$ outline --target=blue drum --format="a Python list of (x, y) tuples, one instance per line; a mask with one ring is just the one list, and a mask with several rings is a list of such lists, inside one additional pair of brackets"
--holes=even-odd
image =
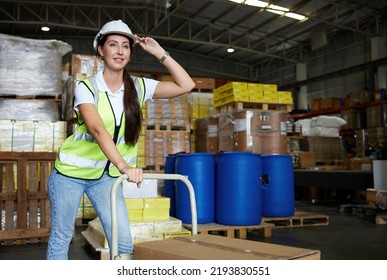
[(241, 226), (252, 225), (257, 225), (261, 223), (262, 214), (261, 193), (261, 155), (248, 152), (223, 152), (218, 155), (217, 162), (216, 207), (216, 222), (220, 224)]
[(295, 212), (294, 176), (292, 157), (290, 155), (282, 154), (273, 154), (271, 155), (262, 155), (262, 215), (264, 217), (284, 217), (293, 216)]
[[(176, 160), (175, 168), (175, 173), (178, 174), (187, 176), (193, 186), (195, 192), (197, 213), (197, 223), (211, 223), (215, 222), (215, 170), (216, 172), (215, 153), (202, 153), (178, 154)], [(184, 223), (192, 224), (192, 219), (189, 192), (184, 182), (176, 181), (176, 195), (175, 200), (176, 214), (176, 218), (180, 219)]]

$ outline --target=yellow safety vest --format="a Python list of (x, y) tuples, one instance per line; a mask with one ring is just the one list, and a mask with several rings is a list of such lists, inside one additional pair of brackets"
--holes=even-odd
[[(61, 173), (67, 176), (83, 179), (99, 179), (107, 168), (109, 176), (116, 177), (121, 175), (118, 169), (109, 161), (100, 148), (98, 144), (88, 130), (79, 113), (77, 114), (78, 124), (73, 135), (69, 136), (62, 144), (59, 150), (55, 163), (55, 168)], [(93, 94), (98, 111), (108, 132), (112, 137), (119, 152), (130, 166), (135, 167), (137, 160), (137, 145), (126, 144), (124, 139), (125, 129), (125, 121), (124, 114), (121, 115), (121, 122), (120, 126), (116, 126), (114, 113), (112, 109), (106, 92), (100, 91), (98, 92), (96, 84), (95, 76), (91, 76), (83, 81), (88, 88)], [(145, 94), (145, 88), (143, 79), (137, 77), (134, 83), (138, 82), (141, 93), (140, 105), (143, 106)]]

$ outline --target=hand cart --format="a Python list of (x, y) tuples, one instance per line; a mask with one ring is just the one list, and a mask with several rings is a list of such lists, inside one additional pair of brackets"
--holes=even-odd
[[(197, 235), (197, 213), (195, 195), (194, 189), (191, 183), (187, 177), (179, 174), (167, 174), (159, 173), (161, 174), (153, 173), (143, 173), (143, 179), (151, 179), (174, 180), (179, 180), (184, 182), (189, 191), (192, 222), (192, 235)], [(116, 205), (116, 195), (118, 188), (122, 183), (124, 181), (128, 179), (127, 175), (123, 173), (115, 182), (111, 190), (111, 200), (112, 210), (111, 214), (112, 224), (112, 246), (110, 254), (112, 260), (120, 260), (121, 256), (118, 253), (118, 221)]]

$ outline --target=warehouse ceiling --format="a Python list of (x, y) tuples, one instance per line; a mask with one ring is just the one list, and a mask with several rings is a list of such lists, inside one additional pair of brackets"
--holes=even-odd
[[(272, 6), (260, 7), (248, 5), (244, 2), (240, 3), (224, 0), (130, 0), (123, 1), (107, 0), (24, 0), (18, 1), (0, 0), (0, 33), (32, 38), (49, 39), (54, 38), (60, 40), (93, 38), (103, 24), (110, 20), (121, 18), (130, 26), (134, 33), (154, 37), (169, 51), (192, 56), (190, 64), (191, 69), (216, 76), (227, 71), (237, 79), (239, 72), (249, 76), (256, 69), (262, 69), (277, 61), (288, 63), (298, 63), (313, 52), (327, 45), (344, 34), (352, 34), (361, 38), (369, 38), (380, 35), (380, 29), (387, 24), (387, 0), (277, 0), (265, 1)], [(305, 20), (298, 20), (288, 17), (278, 8), (286, 8), (291, 12), (306, 16)], [(50, 26), (50, 31), (44, 32), (40, 29), (44, 25)], [(235, 48), (233, 53), (226, 52), (229, 47)], [(218, 64), (215, 69), (208, 64)]]

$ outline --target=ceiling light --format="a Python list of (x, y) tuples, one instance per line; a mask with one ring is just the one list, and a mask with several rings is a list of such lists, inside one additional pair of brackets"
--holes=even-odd
[(286, 12), (288, 13), (285, 13), (285, 16), (295, 19), (300, 20), (300, 21), (303, 20), (308, 19), (307, 17), (302, 15), (290, 12)]
[(263, 1), (255, 0), (246, 0), (244, 3), (248, 5), (254, 6), (257, 7), (264, 7), (268, 6), (268, 3)]
[(230, 47), (227, 49), (228, 54), (229, 53), (232, 53), (236, 50), (234, 48)]
[(229, 0), (229, 1), (241, 4), (244, 4), (257, 7), (263, 8), (267, 11), (273, 13), (281, 15), (301, 21), (306, 20), (309, 18), (298, 13), (288, 12), (291, 11), (287, 8), (280, 6), (272, 4), (270, 4), (264, 1), (254, 0)]
[(280, 6), (271, 4), (271, 5), (268, 6), (268, 8), (275, 10), (288, 12), (289, 10), (290, 9)]
[(47, 32), (51, 29), (47, 26), (42, 26), (41, 29), (42, 31)]
[(266, 11), (277, 14), (282, 15), (284, 15), (286, 13), (283, 11), (268, 9), (266, 9)]

